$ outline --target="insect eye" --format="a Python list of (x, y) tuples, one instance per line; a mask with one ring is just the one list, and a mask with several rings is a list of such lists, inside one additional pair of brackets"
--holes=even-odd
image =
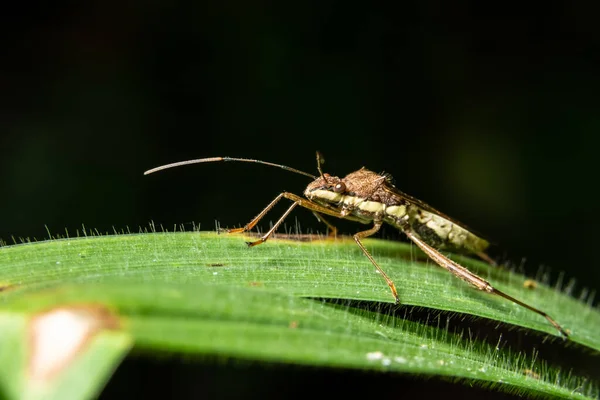
[(343, 182), (339, 182), (341, 183), (338, 183), (334, 186), (333, 191), (336, 193), (342, 193), (346, 191), (346, 186)]

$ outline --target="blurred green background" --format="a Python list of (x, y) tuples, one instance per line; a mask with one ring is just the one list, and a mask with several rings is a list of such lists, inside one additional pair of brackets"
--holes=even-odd
[[(46, 238), (46, 225), (52, 233), (75, 233), (83, 225), (106, 233), (155, 223), (170, 229), (179, 223), (192, 230), (192, 221), (205, 230), (246, 223), (283, 189), (302, 194), (307, 178), (269, 167), (231, 163), (187, 167), (144, 177), (144, 170), (169, 162), (209, 156), (248, 157), (282, 163), (316, 174), (315, 150), (320, 150), (326, 157), (325, 171), (342, 176), (363, 166), (394, 175), (398, 187), (463, 222), (498, 244), (493, 254), (534, 276), (543, 265), (555, 281), (563, 271), (565, 280), (577, 278), (574, 294), (599, 287), (596, 182), (600, 119), (599, 33), (595, 3), (545, 2), (543, 7), (518, 3), (518, 7), (431, 1), (396, 3), (324, 1), (314, 2), (215, 1), (195, 2), (118, 2), (109, 0), (78, 3), (62, 7), (45, 3), (13, 3), (2, 14), (3, 60), (0, 66), (1, 103), (0, 158), (0, 238), (9, 244), (21, 237)], [(298, 209), (287, 225), (299, 222), (303, 229), (323, 229), (309, 212)], [(348, 234), (364, 227), (341, 223)], [(278, 217), (284, 205), (266, 219), (263, 227)], [(388, 228), (381, 236), (399, 237)]]

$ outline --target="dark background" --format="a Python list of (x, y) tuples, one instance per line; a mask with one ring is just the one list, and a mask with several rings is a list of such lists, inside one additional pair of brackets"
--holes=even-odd
[[(599, 288), (600, 274), (596, 254), (600, 240), (596, 197), (600, 92), (597, 9), (584, 3), (546, 2), (543, 7), (518, 3), (518, 7), (432, 1), (387, 5), (365, 2), (322, 1), (318, 2), (212, 1), (195, 3), (102, 1), (66, 6), (17, 2), (3, 11), (1, 28), (4, 41), (0, 71), (0, 239), (9, 244), (26, 237), (41, 239), (48, 237), (45, 226), (53, 233), (75, 235), (82, 225), (105, 233), (148, 226), (150, 220), (169, 229), (179, 223), (192, 230), (192, 221), (204, 229), (244, 224), (283, 189), (301, 194), (309, 179), (270, 167), (235, 163), (192, 166), (144, 177), (144, 170), (169, 162), (209, 156), (250, 157), (284, 164), (316, 174), (315, 150), (320, 150), (326, 157), (325, 171), (341, 176), (361, 167), (393, 173), (398, 187), (463, 222), (498, 244), (494, 255), (521, 266), (532, 277), (543, 267), (555, 282), (562, 271), (566, 281), (577, 277), (576, 296), (582, 287)], [(322, 229), (308, 211), (298, 210), (293, 215), (304, 229)], [(364, 227), (342, 224), (348, 234)], [(279, 215), (274, 211), (262, 227)], [(395, 237), (390, 228), (382, 236)]]

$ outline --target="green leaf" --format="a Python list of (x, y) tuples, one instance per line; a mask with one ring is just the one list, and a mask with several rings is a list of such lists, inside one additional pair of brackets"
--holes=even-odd
[[(444, 321), (441, 328), (403, 319), (384, 306), (384, 311), (360, 307), (348, 300), (362, 300), (375, 304), (394, 302), (386, 283), (351, 240), (303, 242), (277, 239), (248, 249), (240, 236), (209, 233), (157, 233), (151, 234), (106, 236), (56, 240), (0, 248), (3, 306), (0, 312), (0, 366), (8, 359), (19, 359), (18, 368), (0, 368), (1, 391), (11, 398), (30, 383), (28, 377), (30, 321), (38, 314), (62, 307), (87, 307), (100, 305), (118, 318), (119, 327), (104, 330), (93, 338), (114, 351), (99, 351), (89, 344), (46, 388), (57, 398), (68, 393), (69, 398), (87, 398), (101, 388), (113, 368), (128, 351), (130, 340), (137, 351), (172, 351), (182, 354), (200, 354), (321, 366), (384, 370), (451, 377), (507, 391), (570, 398), (594, 397), (598, 393), (594, 384), (534, 357), (447, 332)], [(395, 281), (403, 304), (478, 316), (556, 336), (557, 332), (544, 318), (513, 303), (475, 290), (433, 264), (415, 260), (422, 255), (406, 244), (369, 239), (365, 243), (385, 271)], [(455, 258), (505, 292), (550, 314), (571, 333), (570, 341), (599, 351), (599, 311), (541, 283), (534, 290), (522, 287), (525, 277), (456, 256)], [(55, 382), (75, 382), (78, 375), (92, 377), (79, 387)], [(84, 358), (100, 360), (104, 363), (86, 363)], [(563, 341), (558, 339), (555, 346), (563, 346)]]

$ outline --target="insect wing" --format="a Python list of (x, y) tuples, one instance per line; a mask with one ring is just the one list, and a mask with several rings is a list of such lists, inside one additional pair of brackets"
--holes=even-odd
[(423, 210), (436, 215), (445, 219), (452, 223), (457, 225), (468, 231), (474, 235), (482, 239), (486, 239), (485, 238), (461, 222), (457, 221), (420, 200), (401, 191), (394, 186), (389, 183), (383, 184), (383, 189), (388, 192), (400, 197), (404, 199), (409, 203), (415, 205)]

